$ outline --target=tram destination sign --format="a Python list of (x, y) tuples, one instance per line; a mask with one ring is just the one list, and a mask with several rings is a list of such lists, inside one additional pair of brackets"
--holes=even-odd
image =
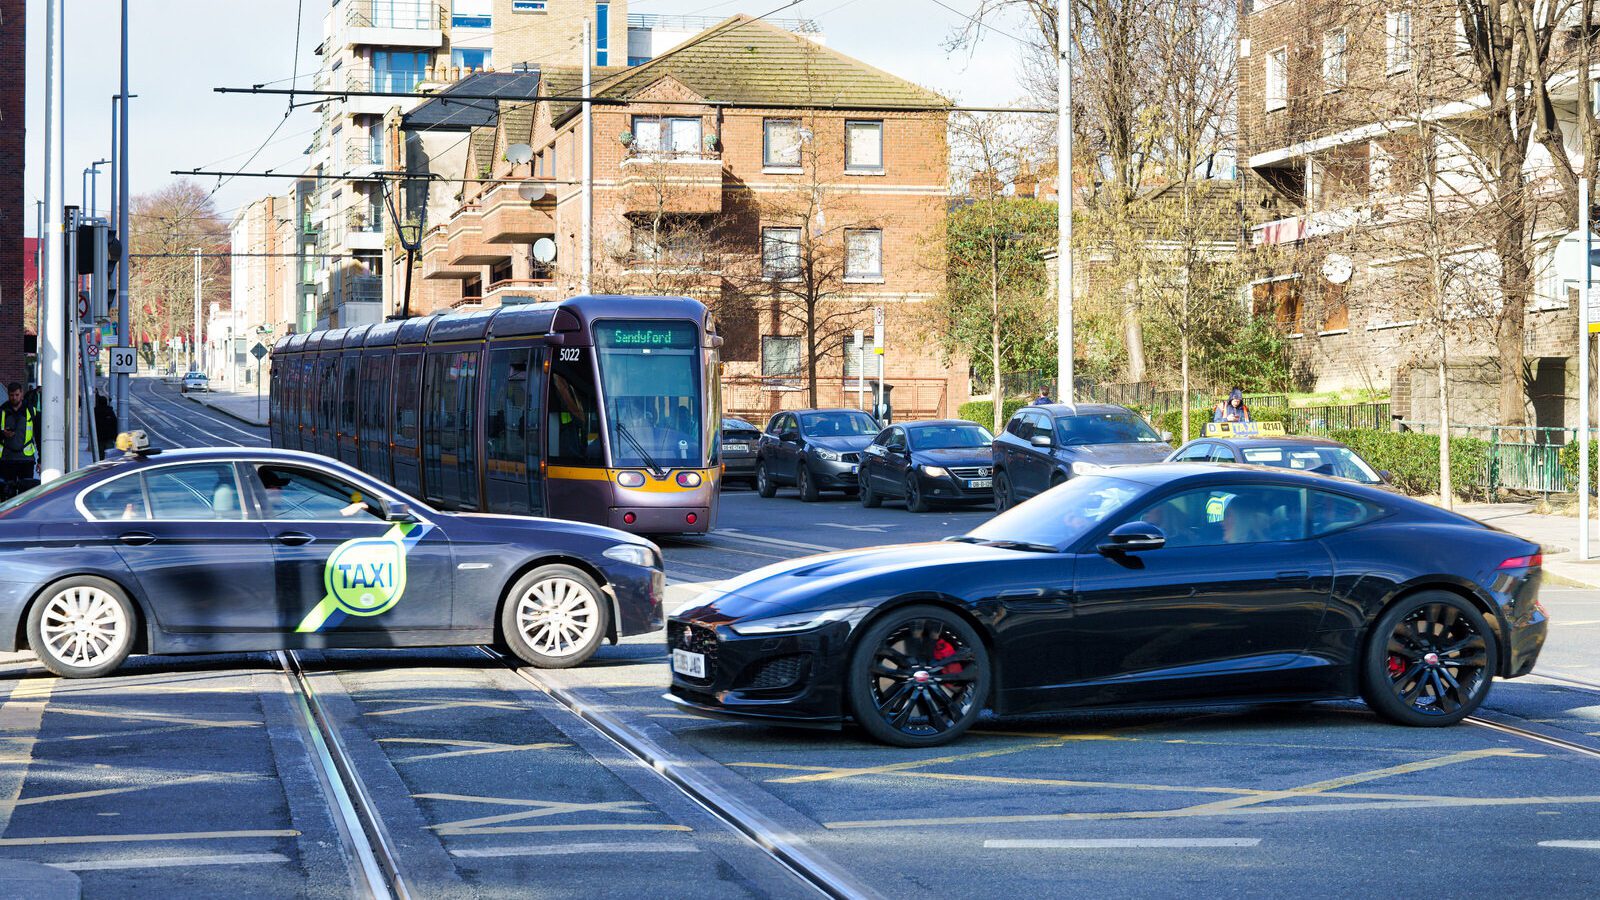
[(687, 323), (667, 324), (635, 324), (598, 326), (596, 330), (603, 343), (615, 348), (640, 349), (683, 349), (694, 347), (694, 326)]

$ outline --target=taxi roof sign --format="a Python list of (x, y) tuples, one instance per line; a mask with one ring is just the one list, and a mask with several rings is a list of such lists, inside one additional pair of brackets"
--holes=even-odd
[(128, 455), (142, 456), (159, 454), (160, 450), (151, 448), (149, 438), (144, 430), (132, 430), (118, 434), (115, 444), (116, 449)]
[(1288, 434), (1281, 422), (1214, 422), (1205, 424), (1204, 436), (1225, 438), (1260, 437), (1283, 437)]

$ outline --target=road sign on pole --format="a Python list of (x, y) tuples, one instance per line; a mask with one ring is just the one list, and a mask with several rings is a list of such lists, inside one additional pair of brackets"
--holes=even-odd
[(116, 346), (109, 348), (109, 369), (112, 374), (131, 375), (137, 373), (137, 355), (133, 347)]
[(269, 351), (262, 343), (258, 342), (251, 348), (250, 352), (258, 362), (268, 355)]

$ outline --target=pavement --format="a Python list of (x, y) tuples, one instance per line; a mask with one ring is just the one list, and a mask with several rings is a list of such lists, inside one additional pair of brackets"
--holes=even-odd
[(208, 407), (232, 418), (254, 426), (263, 427), (268, 426), (269, 399), (265, 391), (258, 396), (253, 390), (248, 392), (237, 392), (213, 390), (206, 392), (191, 392), (180, 395), (187, 399)]
[[(1459, 503), (1453, 510), (1540, 544), (1544, 553), (1543, 573), (1546, 581), (1567, 586), (1600, 589), (1600, 558), (1581, 559), (1576, 551), (1579, 523), (1577, 517), (1536, 513), (1530, 503)], [(1596, 538), (1595, 549), (1600, 550), (1600, 538)]]

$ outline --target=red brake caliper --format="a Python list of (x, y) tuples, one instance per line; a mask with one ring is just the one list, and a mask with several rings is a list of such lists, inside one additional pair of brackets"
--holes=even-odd
[(1396, 678), (1403, 674), (1407, 668), (1405, 662), (1401, 657), (1391, 654), (1388, 658), (1387, 667), (1390, 678)]
[[(936, 662), (956, 655), (956, 648), (945, 639), (941, 638), (936, 642), (933, 658)], [(958, 663), (950, 665), (943, 670), (946, 674), (957, 674), (962, 671), (963, 665)]]

